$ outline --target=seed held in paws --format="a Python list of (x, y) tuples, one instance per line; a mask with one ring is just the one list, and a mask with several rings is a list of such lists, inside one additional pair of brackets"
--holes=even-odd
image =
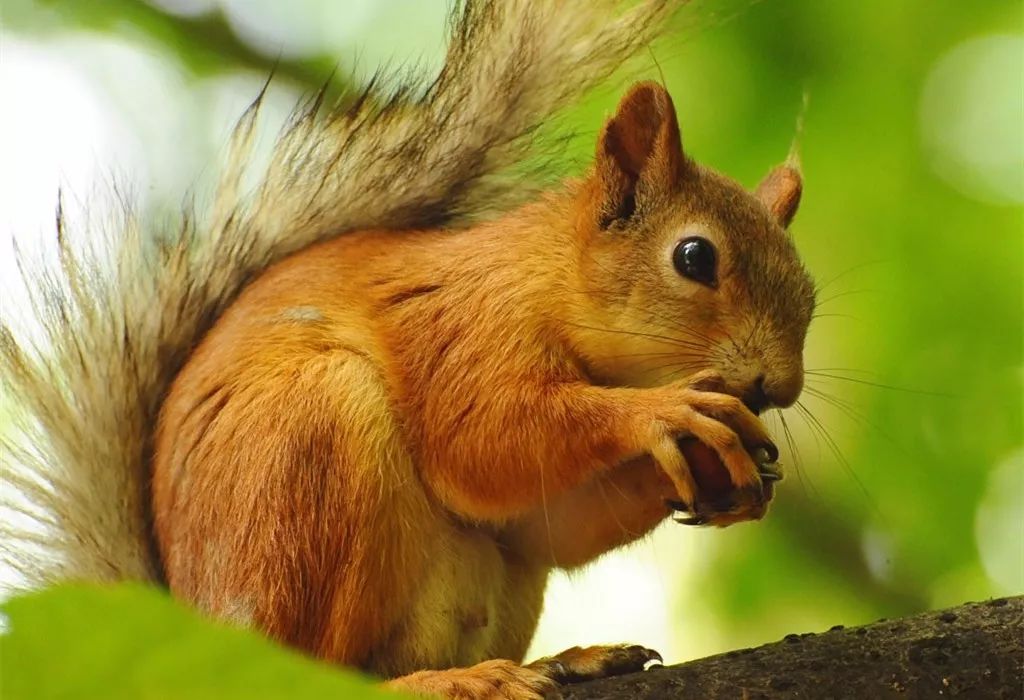
[(701, 500), (711, 502), (720, 500), (727, 497), (734, 490), (728, 471), (714, 450), (703, 443), (693, 438), (684, 438), (679, 441), (679, 446), (685, 458), (696, 483)]
[[(703, 443), (693, 438), (684, 438), (679, 440), (678, 445), (684, 456), (698, 488), (699, 499), (703, 503), (727, 503), (734, 489), (728, 471), (715, 451)], [(760, 447), (752, 450), (751, 455), (762, 478), (765, 499), (770, 500), (774, 494), (774, 482), (783, 478), (777, 463), (777, 452), (774, 448)], [(672, 508), (687, 510), (685, 505), (673, 503)]]

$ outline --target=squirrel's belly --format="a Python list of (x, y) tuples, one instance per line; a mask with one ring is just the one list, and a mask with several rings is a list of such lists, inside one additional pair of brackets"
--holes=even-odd
[(548, 570), (540, 567), (527, 567), (506, 559), (490, 535), (477, 531), (449, 527), (443, 536), (431, 544), (416, 597), (385, 648), (375, 651), (370, 671), (392, 677), (420, 670), (469, 666), (494, 657), (521, 660), (532, 637), (540, 611)]

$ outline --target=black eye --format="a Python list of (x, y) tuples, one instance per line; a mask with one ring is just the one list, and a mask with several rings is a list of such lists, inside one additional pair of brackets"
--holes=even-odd
[(691, 237), (682, 240), (677, 244), (673, 253), (673, 264), (678, 273), (683, 276), (713, 288), (717, 285), (717, 259), (716, 252), (712, 244), (706, 239), (699, 237)]

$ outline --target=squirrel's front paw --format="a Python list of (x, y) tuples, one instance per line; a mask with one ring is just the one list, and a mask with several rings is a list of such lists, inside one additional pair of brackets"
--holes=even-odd
[[(674, 483), (680, 501), (671, 505), (692, 514), (687, 524), (724, 524), (762, 517), (771, 494), (771, 483), (778, 475), (770, 466), (778, 458), (778, 451), (760, 420), (735, 396), (706, 389), (711, 378), (702, 375), (697, 379), (652, 390), (656, 407), (650, 440), (650, 453)], [(715, 469), (724, 470), (716, 477)]]

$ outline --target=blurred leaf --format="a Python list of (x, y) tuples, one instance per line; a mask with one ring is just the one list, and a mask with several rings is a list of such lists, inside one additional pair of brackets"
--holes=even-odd
[(368, 679), (350, 671), (329, 667), (284, 649), (252, 632), (218, 625), (185, 608), (157, 590), (132, 583), (106, 587), (77, 585), (63, 586), (7, 601), (3, 607), (10, 631), (0, 638), (0, 656), (3, 660), (3, 697), (10, 700), (60, 698), (215, 698), (221, 700), (240, 698), (392, 698), (400, 696), (380, 690)]
[[(4, 13), (8, 26), (36, 33), (73, 29), (122, 34), (168, 49), (185, 68), (199, 77), (239, 69), (252, 70), (260, 74), (289, 80), (307, 88), (316, 89), (329, 82), (331, 96), (341, 91), (345, 80), (336, 73), (337, 62), (330, 57), (320, 56), (298, 60), (265, 54), (241, 40), (233, 31), (223, 14), (219, 11), (196, 17), (181, 17), (165, 13), (143, 0), (36, 0), (38, 7), (31, 3), (26, 8), (20, 0)], [(40, 7), (49, 10), (48, 14), (40, 13)]]

